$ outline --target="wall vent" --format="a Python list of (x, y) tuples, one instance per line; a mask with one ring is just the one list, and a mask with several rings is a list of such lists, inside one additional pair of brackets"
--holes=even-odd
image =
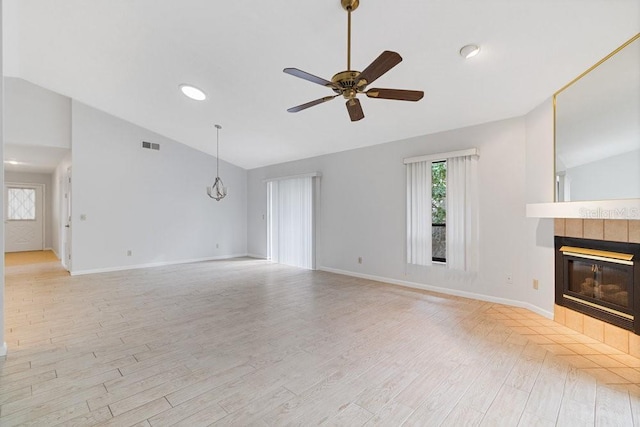
[(147, 141), (142, 141), (142, 148), (148, 149), (152, 149), (158, 151), (160, 150), (160, 145), (157, 143), (145, 142)]

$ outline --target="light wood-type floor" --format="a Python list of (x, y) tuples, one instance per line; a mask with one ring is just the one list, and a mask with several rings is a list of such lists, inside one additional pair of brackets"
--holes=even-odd
[(11, 252), (5, 253), (5, 265), (7, 266), (24, 265), (28, 264), (45, 263), (58, 261), (58, 259), (52, 250), (44, 250), (42, 251)]
[[(6, 331), (9, 354), (0, 364), (0, 425), (78, 426), (91, 425), (135, 426), (263, 425), (502, 426), (640, 425), (640, 400), (636, 394), (640, 374), (638, 361), (526, 310), (414, 290), (322, 272), (307, 271), (247, 258), (113, 273), (71, 277), (56, 263), (7, 267), (5, 297)], [(588, 352), (600, 352), (590, 366), (576, 366), (569, 357), (581, 348), (567, 343), (582, 344)], [(544, 347), (534, 341), (544, 333), (566, 343)], [(596, 362), (623, 367), (614, 378), (602, 374), (610, 371)], [(516, 330), (524, 325), (540, 334), (522, 335)]]

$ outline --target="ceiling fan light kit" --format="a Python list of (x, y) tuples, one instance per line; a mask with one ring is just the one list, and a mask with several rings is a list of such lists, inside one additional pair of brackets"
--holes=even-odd
[(351, 69), (351, 13), (359, 7), (359, 0), (341, 0), (342, 7), (347, 11), (348, 17), (347, 54), (347, 70), (339, 72), (332, 77), (331, 81), (316, 76), (295, 68), (285, 68), (283, 72), (332, 89), (335, 95), (325, 97), (290, 108), (286, 111), (294, 113), (331, 100), (342, 95), (346, 100), (346, 107), (351, 121), (358, 121), (365, 117), (357, 94), (365, 94), (368, 98), (408, 101), (419, 101), (424, 95), (423, 91), (392, 89), (372, 88), (366, 91), (366, 87), (401, 62), (402, 58), (397, 52), (385, 51), (361, 72)]

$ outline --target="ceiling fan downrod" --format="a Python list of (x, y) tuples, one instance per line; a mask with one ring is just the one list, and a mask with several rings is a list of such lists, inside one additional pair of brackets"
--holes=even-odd
[(341, 0), (342, 7), (346, 10), (348, 14), (347, 49), (347, 71), (351, 71), (351, 65), (350, 67), (351, 61), (351, 12), (357, 9), (359, 5), (359, 0)]

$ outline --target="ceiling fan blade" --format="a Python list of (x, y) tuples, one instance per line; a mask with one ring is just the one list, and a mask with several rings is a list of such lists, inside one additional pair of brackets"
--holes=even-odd
[(358, 87), (362, 87), (371, 83), (387, 72), (401, 62), (402, 58), (398, 53), (391, 51), (384, 51), (381, 55), (372, 62), (358, 77)]
[(365, 92), (366, 95), (371, 98), (389, 99), (393, 100), (410, 101), (418, 101), (423, 98), (425, 92), (421, 91), (407, 90), (396, 89), (392, 89), (372, 88)]
[(333, 99), (337, 96), (339, 96), (340, 95), (336, 95), (334, 96), (328, 96), (312, 101), (287, 109), (288, 112), (293, 113), (298, 112), (316, 105), (329, 101)]
[(302, 79), (321, 85), (333, 88), (337, 86), (332, 82), (303, 71), (296, 68), (284, 68), (283, 72)]
[(358, 121), (364, 118), (364, 113), (361, 106), (360, 101), (356, 98), (347, 100), (346, 105), (351, 121)]

